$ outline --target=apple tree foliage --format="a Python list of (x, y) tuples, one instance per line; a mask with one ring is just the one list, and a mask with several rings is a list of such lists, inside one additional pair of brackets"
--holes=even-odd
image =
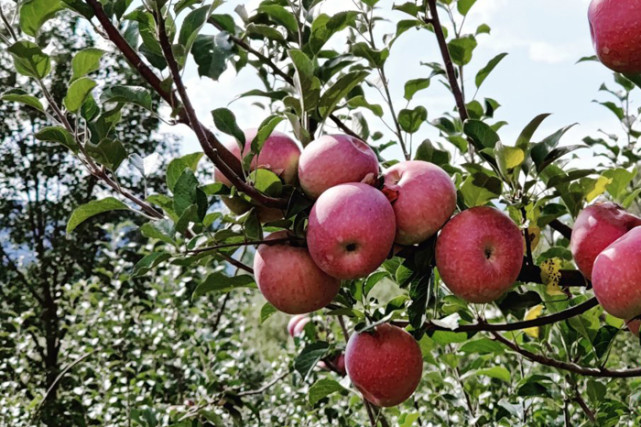
[[(595, 301), (588, 282), (574, 268), (568, 247), (571, 222), (584, 205), (602, 195), (632, 210), (638, 209), (638, 112), (629, 108), (640, 76), (616, 74), (599, 101), (623, 123), (625, 136), (607, 133), (587, 136), (579, 145), (562, 141), (571, 124), (547, 136), (536, 131), (548, 115), (535, 113), (515, 141), (502, 141), (500, 102), (478, 91), (507, 53), (502, 53), (483, 65), (474, 60), (477, 44), (492, 42), (489, 25), (467, 28), (464, 17), (474, 8), (475, 0), (431, 0), (389, 4), (374, 0), (356, 1), (350, 10), (330, 15), (319, 12), (323, 2), (264, 0), (252, 11), (240, 4), (230, 13), (221, 11), (222, 2), (197, 0), (26, 0), (11, 4), (3, 14), (2, 42), (20, 76), (3, 94), (4, 101), (24, 104), (41, 116), (32, 133), (37, 140), (58, 143), (111, 194), (76, 206), (65, 227), (71, 235), (86, 220), (113, 210), (142, 219), (139, 231), (148, 243), (140, 243), (139, 260), (119, 277), (124, 287), (137, 277), (156, 275), (162, 300), (149, 302), (160, 306), (173, 297), (193, 307), (194, 313), (209, 309), (215, 322), (229, 300), (239, 316), (238, 302), (258, 293), (248, 265), (252, 250), (248, 243), (261, 241), (267, 233), (286, 228), (303, 237), (311, 203), (297, 188), (282, 185), (274, 173), (257, 180), (247, 168), (270, 132), (277, 126), (287, 128), (303, 146), (328, 129), (359, 136), (372, 146), (384, 167), (410, 157), (435, 163), (448, 172), (457, 185), (459, 209), (490, 204), (505, 210), (524, 232), (527, 258), (515, 287), (492, 305), (474, 306), (446, 292), (433, 265), (433, 240), (402, 250), (365, 279), (346, 281), (332, 304), (316, 314), (296, 342), (296, 352), (263, 379), (258, 371), (241, 368), (253, 362), (242, 322), (228, 321), (239, 332), (229, 332), (220, 348), (215, 333), (166, 347), (144, 363), (155, 365), (163, 352), (198, 359), (193, 366), (215, 370), (193, 372), (185, 378), (191, 393), (185, 403), (168, 405), (163, 397), (130, 416), (140, 425), (316, 424), (371, 425), (550, 425), (639, 423), (638, 340), (627, 333), (621, 321), (605, 314)], [(405, 326), (419, 342), (426, 365), (420, 387), (412, 398), (398, 407), (383, 410), (366, 405), (332, 361), (345, 347), (345, 332), (362, 331), (385, 321)], [(166, 189), (146, 194), (121, 182), (121, 164), (136, 151), (131, 136), (117, 131), (129, 108), (192, 129), (204, 152), (173, 158), (165, 169)], [(216, 104), (216, 94), (211, 94), (214, 131), (199, 122), (181, 78), (192, 60), (201, 78), (217, 80), (226, 69), (250, 69), (260, 77), (261, 85), (237, 96), (254, 98), (264, 106), (264, 118), (249, 153), (240, 163), (219, 143), (221, 138), (244, 140), (231, 107)], [(87, 29), (105, 40), (105, 49), (83, 49), (74, 54), (64, 97), (52, 97), (52, 72), (66, 57), (55, 54), (39, 32), (63, 14), (74, 14)], [(402, 94), (391, 91), (388, 72), (397, 40), (411, 30), (435, 39), (441, 55), (426, 58), (422, 76), (404, 76)], [(261, 226), (254, 209), (239, 217), (226, 214), (218, 200), (231, 191), (211, 178), (211, 164), (237, 177), (233, 190), (260, 205), (285, 209), (285, 219)], [(443, 84), (452, 95), (452, 110), (436, 116), (415, 97)], [(137, 76), (135, 82), (116, 82), (100, 77), (101, 63), (112, 58), (126, 59)], [(190, 330), (186, 311), (158, 312), (156, 316), (176, 316), (160, 342)], [(266, 326), (276, 311), (267, 303), (251, 308)], [(583, 170), (575, 159), (588, 152), (602, 159), (598, 166)], [(438, 130), (437, 139), (417, 141), (413, 137), (429, 126)], [(381, 24), (391, 16), (393, 31)], [(200, 302), (214, 295), (218, 304)]]

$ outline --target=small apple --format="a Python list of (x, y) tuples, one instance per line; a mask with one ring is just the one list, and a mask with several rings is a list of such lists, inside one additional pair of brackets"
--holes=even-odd
[(494, 301), (510, 288), (517, 278), (522, 265), (524, 252), (523, 243), (523, 236), (515, 223), (506, 215), (493, 207), (473, 207), (457, 215), (443, 227), (437, 240), (436, 249), (436, 264), (442, 280), (452, 293), (470, 302), (483, 303)]
[(592, 204), (582, 210), (575, 221), (571, 237), (570, 248), (576, 264), (585, 277), (590, 280), (595, 259), (606, 247), (633, 228), (641, 224), (641, 219), (628, 213), (616, 204), (609, 202)]
[(626, 324), (630, 332), (636, 336), (639, 337), (640, 330), (641, 324), (641, 320), (639, 319), (631, 319), (633, 320), (629, 320)]
[(388, 407), (398, 405), (410, 397), (417, 387), (421, 379), (423, 364), (421, 350), (413, 337), (403, 329), (389, 324), (382, 324), (377, 326), (371, 331), (352, 334), (347, 345), (345, 355), (345, 365), (348, 376), (356, 388), (361, 391), (365, 399), (377, 406)]
[(321, 270), (333, 277), (344, 280), (364, 277), (380, 266), (392, 249), (396, 228), (393, 208), (383, 193), (374, 187), (361, 183), (348, 183), (335, 186), (322, 193), (312, 208), (307, 229), (307, 243), (311, 257)]
[[(300, 314), (312, 312), (329, 304), (339, 291), (340, 281), (327, 275), (316, 266), (306, 248), (294, 246), (289, 242), (273, 244), (261, 244), (256, 251), (253, 264), (254, 274), (259, 289), (267, 301), (279, 310), (289, 314)], [(267, 240), (287, 237), (287, 231), (272, 233)]]
[(384, 173), (385, 185), (386, 190), (395, 194), (392, 203), (395, 212), (397, 229), (395, 242), (404, 245), (410, 245), (422, 242), (437, 232), (455, 211), (457, 198), (456, 188), (448, 174), (441, 168), (431, 163), (423, 161), (405, 161), (395, 165)]
[[(258, 168), (267, 169), (278, 175), (285, 184), (295, 184), (297, 180), (297, 169), (301, 150), (293, 140), (281, 132), (273, 131), (271, 135), (266, 139), (260, 152), (252, 161), (249, 169), (254, 170)], [(254, 205), (239, 196), (221, 197), (224, 204), (235, 214), (239, 215), (248, 211)], [(262, 223), (274, 221), (283, 217), (283, 210), (258, 206), (257, 211), (259, 219)], [(251, 151), (251, 142), (256, 135), (258, 129), (249, 129), (244, 132), (246, 137), (243, 153), (244, 157)], [(228, 140), (222, 144), (236, 157), (241, 161), (240, 148), (235, 140)], [(226, 187), (231, 187), (231, 182), (224, 176), (220, 170), (216, 169), (214, 173), (215, 181), (223, 183)]]
[(641, 6), (638, 0), (592, 0), (588, 10), (588, 17), (592, 40), (598, 57), (605, 66), (615, 71), (623, 73), (641, 73)]
[(358, 138), (347, 135), (324, 135), (308, 144), (301, 154), (298, 166), (298, 175), (300, 184), (305, 194), (312, 198), (317, 198), (328, 188), (344, 183), (361, 181), (369, 174), (377, 175), (379, 171), (378, 161), (375, 153), (367, 144)]
[(311, 320), (308, 314), (298, 314), (293, 316), (292, 316), (288, 323), (287, 329), (290, 336), (294, 338), (300, 336), (302, 333), (306, 324)]
[(621, 319), (633, 319), (641, 315), (641, 227), (636, 227), (617, 239), (600, 253), (594, 262), (592, 273), (592, 283), (595, 296), (606, 312)]

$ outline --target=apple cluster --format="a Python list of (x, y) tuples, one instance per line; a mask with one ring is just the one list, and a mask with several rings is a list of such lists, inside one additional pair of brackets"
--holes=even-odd
[(611, 202), (595, 203), (582, 210), (576, 219), (571, 237), (570, 247), (576, 264), (585, 277), (591, 281), (595, 295), (604, 310), (612, 315), (627, 320), (629, 329), (634, 333), (639, 334), (639, 320), (635, 319), (641, 315), (641, 246), (641, 219), (627, 212), (619, 206)]
[[(278, 310), (295, 315), (288, 329), (292, 336), (300, 335), (309, 318), (303, 315), (327, 306), (339, 292), (341, 281), (365, 277), (377, 269), (398, 245), (410, 246), (422, 243), (440, 231), (437, 241), (435, 261), (443, 282), (456, 295), (468, 301), (478, 303), (494, 301), (510, 288), (518, 276), (523, 259), (523, 237), (519, 228), (510, 218), (495, 208), (477, 207), (466, 210), (449, 220), (458, 205), (456, 188), (446, 171), (431, 163), (417, 160), (400, 162), (381, 173), (377, 155), (364, 141), (348, 135), (325, 135), (309, 143), (302, 152), (293, 140), (280, 132), (273, 132), (251, 164), (251, 169), (267, 169), (278, 175), (285, 184), (297, 185), (307, 197), (314, 202), (309, 215), (305, 243), (299, 244), (285, 231), (273, 232), (256, 250), (253, 268), (257, 284), (264, 297)], [(407, 399), (418, 385), (422, 371), (422, 355), (414, 338), (404, 330), (391, 324), (380, 324), (366, 332), (351, 334), (345, 353), (346, 370), (352, 382), (370, 402), (380, 406), (394, 406)], [(222, 199), (232, 212), (240, 214), (252, 207), (252, 203), (235, 195)], [(267, 222), (283, 218), (283, 211), (256, 206), (260, 221)], [(246, 140), (243, 156), (247, 154), (256, 130), (245, 132)], [(226, 145), (240, 160), (240, 148), (234, 141)], [(217, 171), (215, 179), (229, 186), (229, 182)]]

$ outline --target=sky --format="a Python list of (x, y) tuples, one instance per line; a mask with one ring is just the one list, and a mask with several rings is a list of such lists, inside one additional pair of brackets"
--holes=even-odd
[[(491, 34), (478, 36), (479, 46), (465, 72), (469, 100), (474, 91), (474, 76), (493, 56), (506, 51), (507, 56), (484, 83), (476, 98), (492, 97), (502, 104), (494, 119), (509, 122), (499, 133), (504, 144), (512, 145), (523, 127), (539, 113), (553, 113), (540, 128), (534, 139), (538, 140), (566, 125), (578, 123), (564, 138), (563, 145), (578, 143), (583, 137), (596, 134), (600, 128), (614, 134), (620, 131), (620, 123), (610, 112), (591, 101), (609, 99), (606, 94), (597, 90), (603, 82), (612, 83), (612, 73), (598, 62), (575, 63), (582, 57), (594, 55), (587, 17), (588, 0), (478, 0), (467, 17), (463, 32), (473, 32), (480, 23), (487, 23), (491, 28)], [(237, 74), (230, 69), (222, 75), (219, 82), (197, 76), (193, 62), (185, 73), (185, 80), (200, 119), (214, 129), (210, 111), (220, 107), (231, 108), (241, 128), (256, 127), (269, 113), (251, 105), (259, 98), (246, 98), (234, 101), (238, 94), (261, 85), (250, 67)], [(407, 107), (403, 95), (403, 86), (406, 80), (427, 76), (430, 70), (419, 62), (441, 61), (434, 35), (426, 30), (405, 32), (396, 43), (385, 66), (396, 110)], [(427, 108), (429, 119), (437, 118), (445, 111), (452, 111), (454, 100), (442, 85), (432, 82), (430, 89), (417, 93), (410, 108), (422, 105)], [(164, 126), (162, 130), (179, 136), (182, 152), (187, 153), (201, 150), (189, 128)], [(392, 32), (396, 21), (408, 18), (402, 12), (391, 11), (392, 1), (382, 0), (377, 5), (380, 14), (390, 20), (381, 25), (381, 34)], [(341, 0), (325, 0), (322, 5), (323, 12), (330, 14), (350, 7), (351, 3)], [(414, 137), (414, 146), (424, 138), (438, 139), (438, 132), (426, 122)], [(383, 131), (388, 141), (393, 135), (378, 119), (372, 119), (369, 129)], [(378, 92), (372, 90), (367, 92), (368, 102), (385, 105)], [(241, 2), (226, 2), (216, 13), (233, 13), (233, 8)], [(339, 34), (330, 41), (335, 46), (340, 46), (341, 38)], [(287, 123), (282, 122), (278, 130), (288, 131)], [(254, 1), (244, 4), (249, 10), (258, 3)], [(397, 150), (387, 154), (398, 157), (401, 151)], [(441, 12), (441, 20), (446, 21), (445, 13)], [(589, 151), (583, 150), (583, 155), (588, 157)]]

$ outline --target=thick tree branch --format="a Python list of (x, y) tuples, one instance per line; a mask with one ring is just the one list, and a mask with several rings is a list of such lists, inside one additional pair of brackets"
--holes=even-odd
[(438, 13), (436, 0), (427, 0), (431, 18), (428, 22), (432, 24), (444, 64), (450, 87), (455, 98), (458, 112), (460, 117), (463, 122), (469, 118), (463, 94), (457, 80), (453, 63), (450, 55), (445, 37)]
[(604, 368), (595, 368), (587, 367), (574, 363), (561, 361), (556, 359), (549, 358), (540, 354), (536, 354), (519, 346), (519, 345), (507, 339), (497, 332), (491, 332), (492, 336), (498, 341), (502, 343), (514, 351), (520, 354), (531, 361), (544, 365), (586, 376), (610, 378), (624, 378), (641, 377), (641, 368), (624, 370), (612, 370)]
[[(581, 314), (598, 305), (598, 301), (594, 297), (582, 303), (568, 309), (534, 319), (530, 320), (510, 323), (493, 323), (481, 322), (474, 324), (461, 325), (456, 328), (452, 329), (438, 325), (428, 320), (424, 325), (424, 328), (429, 331), (469, 332), (488, 331), (512, 331), (521, 330), (533, 327), (538, 327), (559, 322)], [(393, 324), (397, 326), (404, 327), (408, 326), (410, 322), (402, 321), (394, 321)]]
[[(179, 122), (190, 126), (197, 136), (203, 150), (208, 157), (221, 172), (229, 179), (232, 184), (262, 205), (277, 208), (284, 208), (288, 205), (286, 200), (266, 196), (259, 192), (253, 187), (240, 178), (242, 174), (242, 168), (239, 160), (228, 150), (219, 141), (212, 132), (195, 119), (195, 113), (190, 117), (194, 107), (189, 110), (185, 104), (185, 108), (179, 108), (179, 99), (175, 92), (164, 88), (162, 82), (158, 77), (144, 62), (134, 49), (130, 46), (111, 21), (98, 0), (84, 0), (91, 8), (108, 36), (129, 62), (156, 92), (174, 109), (178, 111)], [(163, 51), (164, 53), (168, 45), (171, 53), (171, 44), (168, 40), (164, 26), (159, 22), (164, 37)], [(177, 65), (174, 58), (173, 63), (168, 65), (172, 68), (172, 75), (177, 70)]]

